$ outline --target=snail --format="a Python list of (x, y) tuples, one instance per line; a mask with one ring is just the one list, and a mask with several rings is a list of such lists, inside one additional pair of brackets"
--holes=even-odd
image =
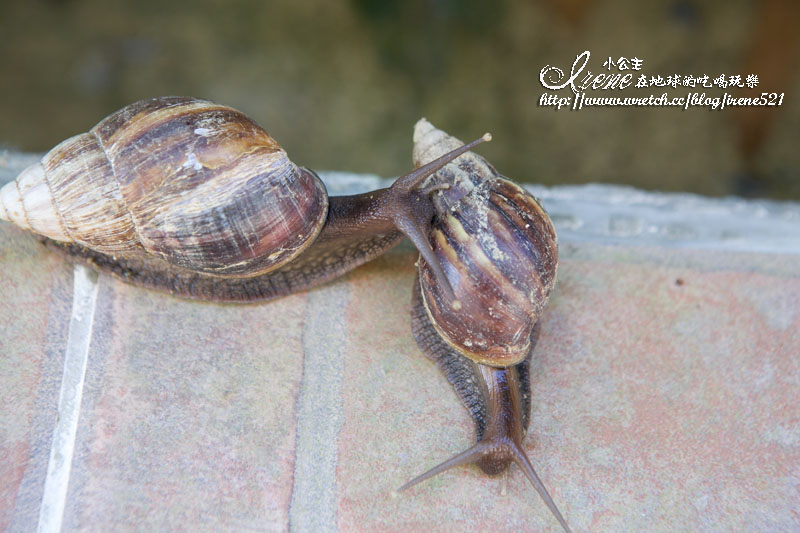
[(245, 115), (227, 106), (187, 97), (164, 97), (136, 102), (110, 115), (89, 131), (62, 142), (0, 190), (0, 218), (37, 233), (46, 245), (130, 283), (192, 299), (237, 302), (269, 300), (323, 283), (376, 257), (408, 236), (421, 254), (412, 315), (413, 333), (422, 351), (442, 368), (476, 421), (478, 444), (404, 485), (404, 489), (453, 466), (476, 461), (486, 473), (497, 474), (515, 461), (524, 471), (561, 524), (568, 527), (532, 467), (521, 445), (530, 412), (528, 358), (535, 342), (537, 320), (555, 282), (557, 255), (555, 232), (544, 210), (524, 189), (500, 177), (485, 160), (468, 151), (491, 138), (488, 134), (466, 145), (421, 121), (415, 133), (415, 170), (395, 181), (391, 187), (359, 195), (330, 197), (315, 172), (295, 165), (272, 137)]
[[(538, 336), (538, 319), (555, 284), (557, 267), (557, 238), (551, 220), (536, 199), (515, 183), (505, 179), (479, 155), (469, 152), (427, 179), (425, 186), (443, 186), (433, 197), (435, 212), (430, 239), (434, 252), (455, 294), (450, 294), (435, 273), (426, 257), (420, 257), (412, 302), (412, 330), (418, 346), (442, 371), (471, 415), (476, 426), (477, 444), (401, 486), (403, 490), (455, 466), (475, 463), (486, 473), (492, 475), (502, 472), (513, 462), (521, 468), (566, 532), (569, 527), (533, 468), (522, 443), (530, 417), (530, 358)], [(415, 127), (414, 159), (418, 166), (424, 160), (447, 152), (462, 143), (422, 119)]]
[(108, 272), (128, 282), (194, 299), (243, 302), (272, 299), (325, 282), (368, 261), (397, 244), (405, 233), (432, 263), (448, 294), (453, 295), (426, 239), (433, 208), (429, 197), (438, 187), (422, 188), (418, 184), (441, 166), (491, 136), (487, 135), (398, 179), (391, 187), (353, 196), (328, 197), (323, 183), (313, 171), (295, 165), (270, 135), (242, 113), (229, 107), (189, 97), (162, 97), (136, 102), (108, 116), (89, 131), (62, 142), (0, 190), (0, 218), (41, 235), (45, 243), (99, 270)]

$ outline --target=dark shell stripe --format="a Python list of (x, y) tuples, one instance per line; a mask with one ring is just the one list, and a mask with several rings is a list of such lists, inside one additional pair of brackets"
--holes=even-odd
[[(524, 274), (528, 271), (527, 264), (520, 262), (498, 260), (494, 252), (488, 249), (483, 241), (475, 236), (484, 230), (470, 223), (470, 209), (449, 213), (449, 220), (457, 220), (467, 234), (468, 240), (462, 243), (452, 224), (442, 224), (442, 233), (447, 240), (447, 244), (454, 250), (459, 262), (452, 262), (457, 272), (466, 273), (467, 278), (475, 281), (475, 285), (479, 290), (473, 294), (488, 304), (493, 302), (495, 310), (506, 308), (508, 314), (525, 316), (524, 308), (528, 305), (528, 296), (522, 289), (522, 285), (514, 282), (514, 278)], [(499, 225), (494, 224), (492, 237), (495, 242), (500, 235)], [(479, 263), (474, 252), (475, 248), (479, 248), (485, 259)], [(502, 248), (510, 248), (517, 243), (511, 242)]]
[(557, 243), (554, 229), (547, 214), (536, 200), (531, 196), (523, 195), (516, 191), (512, 194), (508, 194), (502, 189), (497, 189), (496, 194), (502, 201), (492, 200), (504, 215), (513, 221), (513, 226), (519, 230), (527, 247), (533, 247), (538, 259), (535, 263), (543, 280), (548, 284), (554, 281), (553, 276), (557, 259)]
[[(120, 129), (114, 133), (106, 129), (110, 136), (103, 140), (103, 145), (118, 174), (121, 186), (125, 187), (150, 167), (161, 166), (178, 170), (185, 164), (187, 151), (192, 151), (204, 159), (204, 166), (214, 170), (230, 162), (242, 152), (247, 153), (257, 148), (270, 152), (282, 152), (276, 141), (243, 114), (231, 109), (218, 106), (193, 107), (153, 111), (148, 115), (120, 125)], [(147, 192), (157, 189), (157, 185), (149, 185), (143, 190)], [(194, 181), (205, 182), (202, 176), (194, 175)], [(193, 184), (192, 179), (187, 179), (188, 184)], [(134, 188), (131, 193), (138, 192)]]
[[(491, 200), (496, 209), (494, 212), (505, 220), (506, 224), (496, 224), (497, 232), (501, 232), (500, 228), (513, 232), (513, 239), (517, 246), (509, 246), (503, 250), (513, 259), (501, 262), (501, 267), (512, 278), (516, 275), (523, 274), (527, 276), (525, 280), (516, 280), (515, 285), (526, 286), (540, 295), (545, 297), (550, 294), (554, 281), (555, 264), (554, 255), (556, 244), (547, 233), (548, 220), (540, 217), (533, 218), (527, 217), (525, 211), (517, 207), (507, 198), (500, 195), (493, 195)], [(529, 269), (522, 269), (509, 263), (524, 263), (528, 265)], [(529, 287), (531, 281), (535, 283), (536, 287)], [(544, 301), (543, 297), (537, 299)]]
[(207, 111), (231, 109), (226, 106), (218, 105), (211, 102), (187, 97), (163, 97), (139, 101), (129, 105), (111, 114), (96, 125), (91, 131), (97, 135), (103, 145), (111, 152), (118, 150), (120, 146), (130, 146), (136, 144), (135, 139), (140, 136), (146, 135), (150, 128), (179, 117), (183, 118), (201, 110)]
[[(535, 265), (540, 263), (542, 258), (539, 250), (544, 243), (542, 238), (530, 228), (526, 229), (522, 218), (517, 211), (517, 207), (501, 194), (496, 193), (490, 195), (489, 200), (495, 214), (505, 222), (496, 226), (503, 229), (499, 231), (509, 232), (511, 236), (519, 245), (514, 251), (508, 246), (503, 249), (504, 253), (514, 254), (516, 260), (524, 260), (528, 263)], [(508, 239), (504, 239), (500, 242), (506, 243)]]
[[(465, 251), (473, 242), (463, 242), (454, 235), (452, 225), (436, 224), (434, 236), (434, 250), (440, 258), (443, 254), (447, 259), (443, 261), (445, 272), (452, 275), (448, 276), (454, 287), (469, 286), (478, 289), (460, 291), (461, 298), (469, 300), (464, 302), (466, 309), (470, 309), (474, 305), (482, 305), (471, 300), (486, 301), (495, 301), (502, 296), (502, 292), (494, 281), (480, 268), (475, 264), (470, 254)], [(428, 299), (429, 306), (435, 308), (435, 314), (441, 313), (448, 309), (450, 304), (445, 298), (443, 291), (436, 290), (426, 292), (426, 296), (434, 296)], [(420, 257), (420, 264), (423, 268), (425, 279), (425, 287), (439, 287), (429, 265)], [(458, 329), (464, 330), (468, 328), (467, 323), (475, 319), (465, 313), (452, 314), (450, 324), (455, 323), (459, 325)], [(477, 335), (482, 336), (484, 331), (478, 331)], [(446, 327), (446, 323), (439, 326)]]
[(524, 240), (520, 241), (515, 240), (516, 235), (500, 222), (498, 212), (488, 209), (489, 225), (492, 229), (489, 238), (479, 238), (475, 237), (487, 231), (472, 221), (471, 211), (457, 212), (450, 214), (458, 220), (469, 235), (471, 245), (479, 247), (484, 256), (491, 266), (491, 273), (486, 271), (486, 266), (473, 264), (470, 271), (474, 276), (483, 275), (487, 281), (499, 287), (498, 292), (503, 295), (503, 301), (515, 302), (519, 305), (523, 305), (527, 296), (524, 290), (528, 282), (531, 262), (524, 259), (523, 255), (519, 253), (520, 244), (528, 244)]

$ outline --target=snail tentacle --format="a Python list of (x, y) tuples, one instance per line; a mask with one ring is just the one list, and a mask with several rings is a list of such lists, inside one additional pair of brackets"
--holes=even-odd
[(492, 444), (485, 441), (480, 441), (471, 447), (443, 462), (411, 480), (397, 490), (402, 491), (454, 467), (476, 463), (488, 452)]
[(512, 448), (515, 463), (521, 468), (552, 513), (556, 518), (565, 531), (569, 533), (570, 529), (546, 488), (535, 471), (529, 459), (523, 449), (514, 444)]

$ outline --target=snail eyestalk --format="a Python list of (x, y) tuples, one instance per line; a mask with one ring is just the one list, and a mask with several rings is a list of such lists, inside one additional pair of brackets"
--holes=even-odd
[(478, 145), (492, 140), (492, 135), (487, 132), (481, 137), (473, 141), (453, 150), (430, 162), (399, 178), (391, 187), (401, 189), (409, 192), (414, 189), (426, 178), (439, 170), (457, 157), (469, 151)]
[(399, 488), (398, 491), (403, 491), (426, 480), (454, 467), (476, 463), (482, 457), (489, 447), (488, 443), (482, 441), (477, 443), (473, 446), (443, 462), (411, 480)]
[(418, 190), (419, 185), (427, 178), (461, 155), (469, 151), (476, 146), (492, 139), (491, 133), (485, 133), (482, 137), (449, 152), (434, 160), (397, 179), (388, 191), (390, 199), (388, 203), (389, 215), (397, 228), (410, 239), (430, 267), (452, 303), (454, 309), (459, 310), (462, 304), (456, 297), (453, 288), (445, 274), (441, 264), (436, 257), (429, 242), (428, 234), (433, 213), (433, 207), (429, 197), (430, 193), (443, 188), (437, 184)]
[(556, 518), (565, 531), (569, 533), (571, 531), (562, 515), (553, 501), (547, 490), (533, 468), (527, 456), (523, 450), (514, 446), (514, 462), (521, 468), (552, 513)]

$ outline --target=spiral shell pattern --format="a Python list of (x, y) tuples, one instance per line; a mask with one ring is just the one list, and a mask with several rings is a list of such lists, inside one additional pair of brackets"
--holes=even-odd
[[(531, 333), (555, 284), (557, 265), (557, 238), (551, 221), (537, 200), (520, 186), (502, 177), (482, 157), (470, 152), (437, 172), (426, 185), (446, 183), (450, 188), (434, 193), (435, 214), (429, 238), (436, 256), (442, 264), (458, 303), (453, 302), (440, 286), (427, 263), (420, 257), (419, 270), (424, 304), (434, 326), (445, 341), (465, 356), (481, 364), (503, 367), (519, 363), (529, 353)], [(414, 164), (436, 157), (462, 144), (423, 119), (415, 126)]]
[(248, 277), (271, 271), (294, 258), (313, 242), (325, 221), (328, 205), (325, 187), (316, 175), (293, 164), (278, 143), (248, 117), (229, 107), (187, 97), (165, 97), (136, 102), (107, 117), (89, 132), (65, 140), (0, 191), (0, 217), (57, 241), (73, 242), (108, 255), (145, 252), (154, 254), (179, 267), (216, 276)]

